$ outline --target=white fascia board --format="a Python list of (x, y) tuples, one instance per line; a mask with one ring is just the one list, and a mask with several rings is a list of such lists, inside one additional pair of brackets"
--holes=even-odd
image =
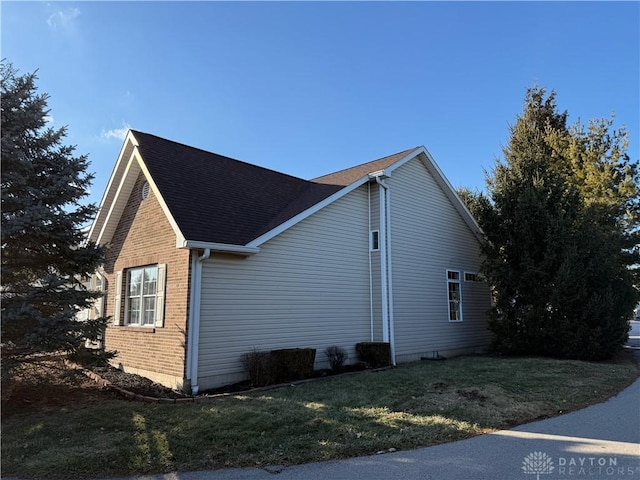
[(312, 215), (328, 205), (341, 198), (362, 185), (369, 181), (369, 176), (367, 175), (345, 187), (318, 203), (307, 209), (271, 230), (253, 240), (246, 245), (248, 247), (258, 247), (267, 241), (287, 230), (301, 221)]
[[(446, 177), (426, 148), (423, 146), (416, 149), (415, 155), (424, 154), (423, 156), (427, 161), (423, 163), (432, 174), (438, 184), (450, 200), (465, 222), (480, 242), (484, 242), (484, 235), (482, 230), (478, 223), (457, 194), (455, 189)], [(392, 168), (397, 168), (395, 163)]]
[(139, 165), (156, 198), (160, 205), (175, 234), (178, 241), (183, 240), (185, 238), (178, 226), (158, 188), (145, 163), (144, 160), (137, 147), (135, 147), (133, 155)]
[[(119, 186), (122, 176), (122, 172), (127, 161), (131, 156), (127, 154), (127, 150), (131, 150), (139, 144), (129, 129), (122, 146), (115, 165), (113, 169), (107, 185), (103, 193), (96, 216), (90, 227), (87, 238), (92, 239), (97, 229), (102, 230), (107, 215), (107, 211), (111, 209), (111, 205), (106, 205), (111, 192), (117, 182)], [(115, 199), (114, 195), (110, 203)]]
[(374, 172), (369, 173), (368, 176), (370, 179), (379, 178), (383, 180), (387, 178), (388, 178), (388, 176), (384, 169), (383, 170), (379, 170)]
[(110, 202), (109, 209), (105, 217), (100, 231), (95, 241), (99, 246), (112, 240), (110, 238), (106, 239), (103, 238), (108, 229), (109, 226), (112, 221), (114, 213), (118, 204), (117, 200), (124, 190), (126, 190), (126, 186), (128, 178), (131, 174), (132, 170), (135, 170), (134, 174), (138, 174), (139, 170), (134, 163), (133, 155), (130, 155), (123, 172), (114, 195)]
[(237, 254), (245, 256), (250, 256), (259, 253), (261, 249), (257, 247), (252, 247), (240, 245), (226, 244), (212, 242), (208, 242), (185, 240), (177, 243), (177, 248), (190, 249), (209, 249), (213, 252), (217, 252)]
[(378, 172), (373, 172), (369, 175), (376, 176), (389, 177), (394, 170), (403, 165), (424, 151), (427, 151), (422, 147), (418, 147), (385, 169)]

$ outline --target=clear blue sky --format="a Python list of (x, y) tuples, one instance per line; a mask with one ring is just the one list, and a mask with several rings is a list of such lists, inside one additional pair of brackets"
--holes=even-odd
[(2, 56), (24, 74), (38, 69), (38, 91), (49, 93), (53, 126), (68, 125), (67, 143), (77, 145), (77, 153), (87, 153), (96, 176), (89, 201), (99, 202), (120, 149), (124, 131), (129, 127), (300, 177), (310, 178), (424, 144), (454, 186), (484, 187), (484, 169), (490, 169), (508, 138), (508, 127), (521, 111), (526, 88), (535, 84), (556, 90), (559, 109), (568, 110), (570, 122), (616, 114), (616, 127), (626, 125), (631, 134), (629, 152), (633, 159), (640, 159), (640, 2), (401, 2), (280, 2), (1, 2)]

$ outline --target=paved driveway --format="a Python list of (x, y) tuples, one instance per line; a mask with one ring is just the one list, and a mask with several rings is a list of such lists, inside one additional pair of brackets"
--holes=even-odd
[[(606, 402), (564, 415), (461, 441), (409, 451), (288, 467), (272, 467), (268, 469), (245, 468), (134, 477), (138, 480), (379, 480), (636, 480), (640, 480), (640, 378), (634, 384)], [(640, 336), (632, 343), (640, 357)]]

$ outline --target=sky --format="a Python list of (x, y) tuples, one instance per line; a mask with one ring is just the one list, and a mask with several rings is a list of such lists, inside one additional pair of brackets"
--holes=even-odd
[(630, 133), (629, 155), (640, 160), (640, 2), (153, 2), (0, 2), (1, 28), (1, 56), (22, 74), (37, 71), (37, 92), (49, 94), (50, 126), (68, 128), (65, 144), (76, 145), (76, 154), (87, 154), (95, 177), (87, 201), (99, 204), (123, 143), (128, 127), (302, 178), (309, 179), (424, 144), (451, 184), (480, 190), (509, 137), (509, 128), (522, 111), (526, 89), (537, 85), (555, 91), (558, 108), (569, 113), (569, 123), (615, 115), (614, 128), (626, 127)]

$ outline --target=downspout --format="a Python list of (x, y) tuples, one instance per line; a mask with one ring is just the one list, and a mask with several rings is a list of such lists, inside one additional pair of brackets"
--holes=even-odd
[(380, 229), (381, 233), (380, 238), (381, 266), (382, 304), (383, 342), (390, 342), (391, 358), (392, 364), (396, 366), (395, 353), (395, 338), (393, 332), (393, 305), (391, 281), (390, 240), (390, 225), (389, 188), (379, 176), (375, 176), (376, 183), (380, 186)]
[(199, 391), (198, 380), (198, 360), (200, 321), (201, 287), (202, 269), (203, 262), (209, 258), (211, 253), (210, 249), (206, 248), (201, 256), (194, 255), (192, 258), (192, 274), (188, 338), (187, 353), (188, 351), (187, 368), (187, 377), (191, 382), (191, 389), (192, 395), (196, 395)]
[(370, 341), (373, 342), (374, 340), (374, 322), (373, 299), (373, 286), (372, 263), (372, 248), (371, 241), (372, 243), (371, 220), (371, 183), (367, 182), (368, 190), (368, 243), (369, 241), (368, 248), (369, 274), (369, 284), (370, 306)]
[(388, 305), (389, 313), (388, 313), (390, 345), (392, 365), (396, 365), (394, 322), (394, 303), (393, 286), (392, 253), (392, 238), (391, 229), (392, 225), (391, 206), (391, 191), (387, 186), (386, 201), (386, 228), (387, 236), (386, 247), (388, 251), (387, 259), (387, 264), (388, 276), (387, 280), (388, 298)]

